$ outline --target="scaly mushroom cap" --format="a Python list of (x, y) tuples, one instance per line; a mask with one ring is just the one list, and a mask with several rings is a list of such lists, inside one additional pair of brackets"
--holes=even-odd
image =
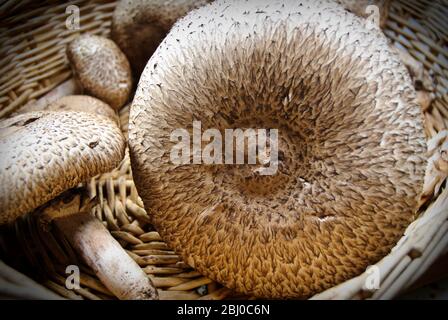
[(212, 0), (121, 0), (117, 5), (113, 16), (111, 32), (111, 37), (114, 40), (127, 56), (132, 66), (136, 76), (140, 75), (146, 64), (149, 59), (175, 22), (193, 9), (205, 5)]
[(125, 145), (124, 139), (116, 123), (104, 117), (82, 112), (49, 112), (42, 111), (22, 114), (0, 122), (0, 224), (8, 223), (46, 203), (65, 191), (76, 186), (97, 174), (109, 171), (116, 167), (123, 158)]
[(117, 45), (111, 40), (103, 37), (92, 35), (81, 35), (67, 45), (67, 56), (73, 71), (74, 75), (86, 93), (94, 96), (107, 103), (113, 108), (117, 110), (121, 108), (128, 100), (132, 89), (132, 80), (130, 66), (126, 57)]
[(78, 111), (96, 114), (102, 116), (104, 116), (118, 123), (118, 117), (116, 113), (109, 105), (102, 101), (96, 98), (84, 95), (69, 95), (56, 100), (45, 107), (45, 110), (50, 111)]
[[(131, 108), (129, 138), (133, 175), (139, 192), (155, 226), (162, 236), (194, 269), (232, 289), (261, 297), (307, 297), (356, 276), (389, 252), (414, 217), (425, 171), (425, 143), (421, 113), (408, 75), (398, 56), (389, 49), (387, 39), (377, 30), (367, 30), (362, 20), (331, 1), (287, 1), (255, 0), (251, 1), (219, 1), (194, 11), (178, 22), (149, 61), (143, 73)], [(170, 152), (177, 143), (169, 140), (172, 130), (180, 128), (190, 130), (194, 119), (202, 122), (202, 132), (210, 128), (274, 128), (278, 129), (279, 168), (276, 175), (254, 175), (257, 165), (175, 165), (170, 160)]]

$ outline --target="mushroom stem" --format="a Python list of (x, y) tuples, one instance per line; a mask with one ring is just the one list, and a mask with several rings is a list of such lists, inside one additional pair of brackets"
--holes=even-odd
[(144, 300), (151, 300), (158, 299), (158, 295), (157, 291), (149, 278), (145, 273), (112, 236), (103, 224), (97, 219), (89, 214), (86, 207), (81, 208), (81, 210), (73, 210), (79, 202), (79, 195), (68, 204), (51, 206), (44, 211), (44, 218), (50, 218), (58, 229), (62, 231), (65, 237), (86, 263), (91, 268), (106, 287), (121, 300), (129, 300), (133, 299)]

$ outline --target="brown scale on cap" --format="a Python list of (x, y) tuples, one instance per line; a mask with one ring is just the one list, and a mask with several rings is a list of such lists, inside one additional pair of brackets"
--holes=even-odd
[(129, 62), (126, 57), (117, 45), (111, 40), (106, 38), (93, 35), (83, 35), (70, 42), (67, 48), (67, 55), (75, 77), (78, 81), (86, 93), (96, 97), (107, 103), (116, 110), (120, 109), (128, 100), (132, 89), (132, 79)]
[(132, 66), (136, 76), (140, 75), (149, 59), (163, 39), (177, 20), (193, 9), (197, 8), (211, 2), (211, 0), (123, 0), (118, 3), (114, 13), (112, 24), (111, 34), (112, 38), (124, 52), (128, 58)]
[(42, 111), (22, 114), (0, 122), (0, 199), (1, 207), (0, 224), (12, 222), (18, 217), (31, 211), (51, 200), (63, 192), (73, 187), (100, 173), (110, 171), (118, 165), (124, 156), (125, 142), (119, 128), (115, 123), (104, 117), (96, 116), (82, 112), (48, 112)]
[[(193, 11), (177, 23), (151, 58), (141, 78), (131, 109), (129, 129), (129, 141), (133, 175), (139, 192), (155, 226), (162, 236), (193, 268), (232, 289), (261, 297), (307, 297), (356, 276), (388, 253), (414, 218), (423, 183), (426, 147), (422, 117), (409, 76), (397, 55), (389, 49), (387, 39), (379, 30), (367, 30), (363, 21), (332, 1), (220, 1)], [(190, 128), (194, 119), (202, 121), (202, 130), (246, 127), (279, 128), (279, 154), (283, 154), (282, 164), (274, 176), (257, 177), (262, 188), (253, 188), (253, 178), (245, 179), (247, 171), (231, 165), (175, 165), (169, 160), (172, 143), (169, 136), (175, 128)]]

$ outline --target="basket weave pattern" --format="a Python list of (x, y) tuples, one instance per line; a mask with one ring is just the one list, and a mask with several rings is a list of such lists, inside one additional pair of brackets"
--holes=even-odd
[[(78, 1), (70, 2), (80, 8), (80, 30), (69, 30), (66, 26), (68, 4), (61, 4), (50, 1), (44, 5), (26, 1), (7, 1), (0, 5), (0, 118), (6, 117), (22, 109), (39, 103), (39, 99), (61, 85), (75, 88), (65, 53), (66, 44), (82, 33), (91, 33), (108, 37), (115, 1)], [(178, 255), (167, 246), (153, 228), (133, 183), (129, 157), (128, 153), (118, 169), (92, 179), (83, 186), (89, 196), (99, 200), (92, 213), (105, 224), (112, 234), (151, 278), (158, 289), (161, 299), (208, 299), (245, 298), (201, 275), (183, 262)], [(430, 72), (435, 99), (424, 114), (428, 139), (448, 127), (448, 19), (448, 5), (442, 1), (417, 0), (407, 1), (392, 1), (386, 26), (384, 32), (396, 46), (406, 50)], [(95, 276), (93, 272), (79, 261), (62, 234), (42, 231), (33, 216), (29, 215), (1, 232), (0, 245), (4, 260), (20, 266), (57, 294), (70, 299), (111, 299), (115, 298)], [(388, 256), (378, 262), (381, 278), (381, 288), (372, 292), (365, 290), (366, 273), (317, 295), (313, 298), (392, 298), (412, 284), (448, 246), (448, 190), (444, 189), (421, 213), (418, 219), (408, 227), (404, 236)], [(65, 267), (68, 263), (81, 265), (81, 288), (72, 290), (65, 288)], [(126, 135), (129, 105), (120, 111), (120, 122)]]

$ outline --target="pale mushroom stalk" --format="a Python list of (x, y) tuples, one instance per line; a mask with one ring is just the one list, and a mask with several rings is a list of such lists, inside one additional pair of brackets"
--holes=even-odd
[(133, 260), (113, 237), (104, 225), (90, 213), (90, 205), (80, 206), (80, 195), (76, 195), (67, 202), (63, 200), (58, 200), (51, 205), (43, 209), (43, 221), (49, 221), (54, 223), (58, 229), (62, 231), (65, 237), (86, 263), (91, 268), (106, 287), (121, 300), (147, 300), (158, 299), (158, 294), (150, 279), (134, 260)]

